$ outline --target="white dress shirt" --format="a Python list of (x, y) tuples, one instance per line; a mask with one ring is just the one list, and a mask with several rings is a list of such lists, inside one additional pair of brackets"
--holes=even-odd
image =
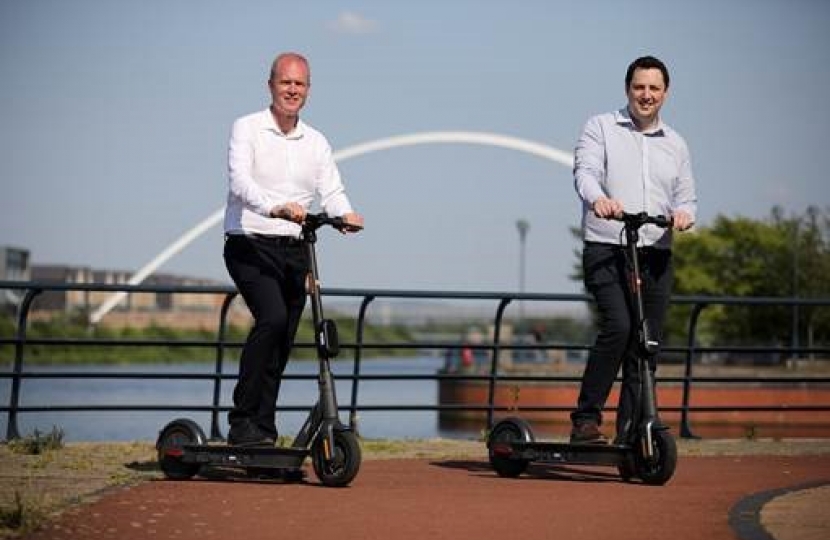
[[(622, 222), (597, 217), (592, 210), (593, 202), (603, 196), (621, 201), (625, 211), (631, 213), (646, 212), (653, 215), (669, 216), (680, 209), (686, 212), (695, 220), (697, 201), (688, 148), (683, 138), (660, 120), (654, 130), (645, 133), (637, 131), (626, 107), (618, 111), (595, 116), (588, 120), (575, 149), (574, 181), (576, 190), (583, 202), (582, 228), (585, 241), (621, 244)], [(646, 225), (640, 232), (640, 245), (670, 248), (672, 229), (662, 229), (653, 225)]]
[(233, 124), (228, 151), (229, 186), (224, 221), (224, 231), (229, 234), (258, 234), (298, 236), (301, 230), (298, 224), (282, 219), (268, 217), (272, 207), (291, 202), (299, 203), (308, 211), (316, 195), (320, 197), (320, 206), (328, 215), (339, 216), (353, 211), (344, 189), (329, 143), (319, 131), (299, 120), (294, 130), (287, 134), (281, 132), (269, 108), (237, 119)]

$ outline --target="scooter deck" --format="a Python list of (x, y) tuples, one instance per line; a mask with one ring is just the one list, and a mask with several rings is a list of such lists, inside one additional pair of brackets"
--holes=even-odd
[(629, 445), (609, 444), (580, 444), (545, 442), (530, 442), (514, 441), (507, 443), (495, 443), (491, 449), (494, 454), (504, 458), (547, 463), (561, 463), (585, 465), (607, 465), (614, 466), (623, 464), (631, 450)]
[(308, 449), (287, 447), (245, 447), (222, 445), (183, 445), (181, 459), (183, 463), (191, 463), (205, 465), (286, 469), (299, 468), (309, 453)]

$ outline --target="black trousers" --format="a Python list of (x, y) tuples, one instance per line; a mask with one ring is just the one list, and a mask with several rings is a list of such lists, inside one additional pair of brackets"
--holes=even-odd
[[(585, 286), (596, 300), (598, 332), (586, 364), (576, 410), (570, 415), (575, 424), (588, 420), (602, 424), (602, 411), (621, 366), (623, 372), (616, 426), (617, 435), (624, 433), (627, 424), (633, 417), (639, 393), (640, 378), (636, 366), (638, 324), (632, 324), (635, 307), (632, 301), (629, 280), (630, 271), (623, 246), (597, 243), (586, 243), (583, 250), (583, 265)], [(660, 340), (673, 284), (673, 269), (670, 250), (646, 248), (640, 250), (640, 259), (645, 316), (648, 322), (651, 339)], [(651, 371), (656, 370), (656, 355), (649, 362)]]
[(228, 416), (230, 425), (250, 420), (266, 435), (277, 436), (275, 413), (282, 375), (285, 369), (306, 301), (305, 279), (309, 267), (304, 247), (299, 241), (283, 237), (260, 237), (229, 235), (225, 239), (224, 258), (227, 270), (251, 312), (254, 322), (241, 352), (238, 381), (233, 392), (234, 405)]

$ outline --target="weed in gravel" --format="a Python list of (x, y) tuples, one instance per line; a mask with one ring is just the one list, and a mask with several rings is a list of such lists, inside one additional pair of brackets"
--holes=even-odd
[(31, 531), (38, 527), (44, 520), (47, 513), (45, 509), (41, 505), (22, 496), (19, 491), (15, 491), (14, 496), (14, 500), (6, 504), (0, 504), (0, 531), (6, 530), (15, 532), (21, 534)]
[(63, 442), (64, 434), (63, 430), (53, 425), (51, 432), (43, 434), (39, 430), (35, 429), (32, 435), (26, 436), (8, 441), (8, 446), (11, 451), (21, 454), (36, 455), (41, 454), (49, 450), (58, 450), (63, 448)]

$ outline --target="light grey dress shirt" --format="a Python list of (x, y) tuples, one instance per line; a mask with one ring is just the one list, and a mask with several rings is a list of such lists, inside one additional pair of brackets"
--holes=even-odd
[[(592, 203), (602, 196), (621, 201), (625, 212), (634, 213), (645, 211), (650, 214), (669, 216), (679, 210), (686, 211), (695, 221), (697, 200), (689, 153), (686, 143), (680, 135), (660, 120), (656, 128), (649, 132), (638, 132), (626, 107), (618, 111), (594, 116), (588, 120), (578, 141), (575, 152), (574, 171), (575, 189), (583, 202), (582, 229), (585, 241), (619, 244), (623, 243), (621, 222), (597, 217), (592, 210)], [(640, 232), (640, 245), (667, 248), (671, 247), (672, 231), (647, 224)]]

